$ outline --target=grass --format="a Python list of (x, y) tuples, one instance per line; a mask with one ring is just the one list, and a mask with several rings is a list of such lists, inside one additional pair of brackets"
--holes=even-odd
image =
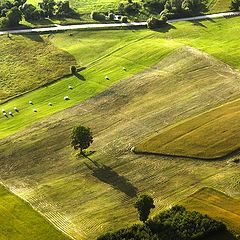
[(58, 230), (49, 222), (42, 216), (37, 212), (33, 210), (31, 206), (22, 200), (11, 193), (2, 186), (0, 186), (0, 239), (3, 240), (7, 239), (22, 240), (34, 240), (32, 239), (41, 240), (67, 240), (71, 239)]
[(221, 158), (240, 149), (240, 145), (239, 143), (240, 139), (237, 133), (240, 127), (238, 120), (240, 116), (240, 110), (239, 108), (240, 100), (238, 100), (228, 103), (199, 115), (191, 119), (184, 120), (184, 122), (165, 130), (161, 133), (139, 144), (137, 149), (144, 152), (157, 153), (166, 155), (185, 156), (195, 158), (212, 159)]
[(69, 73), (69, 66), (76, 63), (74, 58), (69, 54), (57, 48), (49, 42), (47, 38), (36, 35), (15, 35), (10, 37), (4, 36), (0, 36), (1, 60), (0, 85), (0, 103), (12, 97), (37, 88), (47, 83), (49, 83)]
[[(0, 121), (1, 125), (0, 135), (2, 138), (10, 134), (12, 134), (20, 130), (42, 118), (76, 104), (93, 96), (106, 89), (113, 84), (120, 80), (128, 77), (151, 66), (170, 52), (180, 46), (178, 45), (180, 44), (160, 39), (157, 41), (150, 37), (150, 38), (134, 40), (134, 41), (116, 49), (112, 54), (108, 55), (96, 62), (91, 64), (87, 69), (81, 72), (84, 80), (81, 80), (75, 76), (62, 79), (62, 80), (53, 84), (30, 93), (7, 103), (1, 106), (7, 111), (13, 111), (13, 107), (16, 106), (21, 111), (12, 117), (6, 118), (2, 116)], [(136, 49), (144, 47), (145, 51), (139, 51), (136, 56)], [(82, 50), (86, 51), (86, 55), (91, 54), (84, 45)], [(67, 95), (70, 97), (70, 101), (64, 101), (63, 97)], [(74, 88), (72, 90), (67, 89), (70, 84)], [(33, 106), (28, 104), (30, 100), (35, 104)], [(33, 108), (37, 109), (38, 113), (33, 113)], [(106, 81), (105, 76), (108, 75), (110, 79)], [(121, 70), (125, 66), (128, 70), (126, 71)], [(47, 106), (50, 101), (54, 106)], [(74, 45), (70, 48), (74, 53)], [(76, 55), (80, 54), (78, 48), (76, 54)], [(141, 57), (141, 61), (135, 61)], [(155, 51), (156, 47), (159, 51)], [(88, 47), (91, 46), (91, 41)]]
[(214, 13), (223, 12), (230, 11), (231, 0), (210, 0), (209, 3), (209, 13)]
[[(198, 51), (188, 47), (183, 47), (162, 58), (160, 62), (142, 72), (120, 82), (94, 97), (76, 106), (54, 115), (13, 136), (1, 140), (0, 145), (0, 176), (5, 184), (15, 189), (15, 193), (31, 202), (36, 209), (50, 219), (58, 226), (63, 226), (65, 231), (77, 239), (93, 239), (98, 235), (130, 225), (137, 222), (137, 213), (133, 206), (135, 193), (149, 193), (155, 200), (156, 207), (151, 216), (183, 199), (206, 185), (228, 193), (232, 197), (239, 198), (239, 170), (237, 164), (230, 165), (225, 161), (210, 162), (191, 160), (166, 158), (133, 154), (128, 150), (134, 145), (154, 132), (158, 132), (171, 125), (227, 102), (239, 95), (237, 81), (233, 81), (234, 71), (223, 63)], [(76, 153), (70, 146), (70, 136), (72, 128), (77, 124), (88, 126), (92, 129), (94, 136), (94, 142), (90, 149), (95, 152), (87, 158), (76, 158)], [(222, 73), (212, 78), (217, 70)], [(56, 212), (60, 214), (56, 217), (51, 214)], [(211, 88), (212, 95), (207, 94)], [(127, 52), (134, 48), (128, 47)]]
[[(56, 112), (76, 104), (84, 100), (97, 94), (118, 81), (126, 78), (144, 70), (157, 62), (173, 50), (184, 45), (188, 45), (199, 48), (229, 64), (236, 68), (240, 68), (240, 61), (238, 57), (240, 53), (238, 46), (238, 37), (237, 33), (240, 17), (228, 19), (219, 19), (215, 21), (206, 21), (199, 23), (195, 23), (183, 22), (175, 24), (171, 28), (167, 27), (159, 32), (151, 32), (146, 30), (134, 31), (129, 30), (125, 31), (115, 30), (103, 31), (71, 32), (50, 35), (48, 40), (57, 47), (70, 53), (80, 65), (87, 65), (88, 67), (85, 71), (81, 72), (86, 81), (80, 81), (76, 77), (64, 78), (60, 81), (50, 86), (38, 90), (2, 105), (2, 109), (11, 110), (15, 106), (22, 110), (20, 114), (16, 114), (14, 118), (5, 119), (4, 117), (1, 118), (0, 137), (8, 136), (21, 130), (35, 122)], [(37, 105), (33, 106), (39, 110), (38, 114), (33, 115), (33, 107), (28, 105), (28, 100), (33, 100)], [(71, 101), (63, 101), (64, 95), (70, 95)], [(69, 92), (68, 85), (73, 85), (74, 91)], [(49, 101), (54, 102), (54, 107), (47, 106)], [(127, 72), (122, 71), (123, 66), (127, 67)], [(106, 75), (110, 77), (109, 81), (104, 80)]]
[(240, 232), (240, 201), (230, 197), (221, 192), (215, 190), (211, 188), (204, 188), (191, 195), (180, 203), (185, 206), (189, 209), (201, 212), (202, 214), (206, 214), (215, 219), (221, 221), (225, 222), (229, 228), (237, 232)]

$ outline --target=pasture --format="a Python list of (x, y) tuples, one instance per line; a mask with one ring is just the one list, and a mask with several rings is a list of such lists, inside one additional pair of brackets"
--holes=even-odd
[[(118, 30), (113, 30), (97, 32), (93, 31), (66, 33), (53, 34), (48, 36), (49, 41), (55, 46), (72, 55), (76, 60), (79, 65), (88, 67), (80, 73), (80, 78), (74, 77), (63, 78), (59, 81), (53, 84), (30, 93), (1, 105), (7, 112), (12, 110), (15, 105), (21, 110), (21, 114), (15, 114), (14, 118), (9, 117), (7, 120), (3, 115), (0, 119), (0, 137), (5, 137), (25, 128), (35, 122), (56, 112), (72, 106), (101, 92), (116, 82), (143, 71), (149, 68), (175, 49), (185, 45), (189, 45), (206, 52), (227, 63), (235, 68), (240, 69), (240, 62), (239, 58), (240, 50), (237, 46), (239, 41), (237, 33), (239, 30), (239, 17), (228, 19), (220, 19), (212, 21), (204, 21), (200, 23), (180, 22), (161, 30), (163, 32), (153, 32), (145, 30), (128, 30), (124, 31)], [(38, 113), (33, 115), (33, 107), (28, 104), (29, 99), (35, 103), (34, 108), (37, 108)], [(63, 101), (63, 96), (69, 95), (71, 101)], [(53, 108), (48, 106), (48, 102), (54, 102)], [(68, 86), (74, 86), (73, 91), (69, 91)], [(123, 66), (127, 68), (127, 72), (122, 70)], [(105, 76), (110, 76), (109, 80), (105, 80)]]
[(61, 50), (49, 42), (47, 38), (36, 35), (13, 35), (9, 37), (3, 36), (0, 37), (1, 58), (0, 63), (1, 68), (0, 75), (0, 104), (8, 99), (32, 90), (58, 79), (69, 73), (69, 66), (77, 64), (74, 57), (68, 53)]
[(0, 188), (0, 239), (3, 240), (11, 239), (18, 240), (69, 240), (71, 239), (58, 230), (47, 220), (32, 208), (30, 205), (7, 190), (1, 185)]
[[(204, 187), (213, 188), (238, 201), (240, 197), (239, 172), (239, 163), (232, 161), (238, 156), (233, 156), (222, 161), (208, 161), (179, 157), (134, 154), (130, 149), (141, 142), (187, 121), (194, 125), (193, 120), (203, 127), (202, 119), (197, 116), (207, 116), (213, 120), (215, 115), (220, 115), (219, 108), (226, 113), (224, 124), (234, 126), (235, 134), (239, 128), (237, 121), (227, 122), (238, 117), (238, 105), (234, 105), (239, 97), (240, 82), (239, 77), (240, 62), (239, 37), (239, 17), (235, 18), (198, 22), (180, 22), (157, 31), (133, 30), (86, 31), (66, 32), (41, 36), (57, 49), (70, 55), (77, 64), (88, 67), (76, 76), (65, 77), (54, 83), (31, 92), (1, 105), (6, 112), (13, 111), (14, 105), (20, 110), (12, 116), (0, 117), (0, 172), (1, 180), (15, 194), (30, 202), (33, 207), (60, 229), (79, 240), (92, 239), (105, 232), (125, 227), (137, 222), (137, 215), (132, 203), (137, 193), (148, 193), (155, 199), (156, 209), (152, 212), (152, 216), (160, 211), (188, 198)], [(94, 139), (88, 158), (78, 158), (75, 151), (70, 146), (70, 135), (72, 129), (77, 123), (92, 128)], [(227, 139), (235, 137), (233, 132), (220, 135)], [(69, 101), (64, 100), (64, 96), (69, 96)], [(213, 138), (217, 138), (218, 133), (214, 132)], [(218, 154), (213, 148), (211, 154)], [(219, 126), (218, 122), (213, 122), (214, 126)]]
[[(137, 155), (130, 152), (130, 148), (154, 132), (158, 132), (171, 125), (224, 103), (234, 98), (239, 94), (234, 81), (230, 76), (235, 74), (232, 69), (223, 63), (198, 51), (188, 47), (183, 47), (172, 52), (166, 56), (157, 64), (141, 73), (129, 77), (94, 97), (76, 106), (56, 114), (13, 136), (1, 140), (0, 149), (1, 153), (0, 160), (1, 167), (0, 174), (5, 184), (14, 188), (16, 194), (31, 202), (36, 209), (54, 222), (55, 226), (64, 226), (64, 231), (78, 239), (85, 239), (94, 238), (100, 234), (126, 226), (136, 222), (137, 215), (132, 203), (136, 194), (144, 192), (153, 196), (157, 205), (152, 215), (185, 198), (206, 185), (225, 192), (232, 197), (239, 198), (239, 184), (235, 184), (239, 174), (239, 164), (230, 164), (226, 161), (208, 162), (178, 158)], [(90, 149), (95, 152), (88, 157), (93, 161), (85, 158), (76, 159), (76, 152), (71, 149), (69, 137), (72, 127), (77, 124), (88, 126), (93, 130), (94, 142)], [(221, 72), (213, 81), (212, 74), (217, 71)], [(51, 212), (59, 212), (58, 217), (53, 217)], [(212, 95), (207, 94), (211, 88)]]

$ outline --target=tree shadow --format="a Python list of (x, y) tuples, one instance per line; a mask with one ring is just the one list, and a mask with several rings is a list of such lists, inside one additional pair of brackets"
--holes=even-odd
[(22, 36), (36, 42), (44, 42), (43, 38), (39, 35), (37, 34), (26, 33), (24, 34), (19, 34)]
[(79, 80), (84, 81), (86, 80), (85, 77), (77, 72), (73, 74), (75, 75), (73, 76), (76, 76)]
[(175, 26), (168, 23), (167, 22), (164, 26), (156, 29), (153, 29), (153, 31), (160, 32), (164, 33), (170, 31), (172, 29), (176, 29), (176, 27)]
[(136, 197), (137, 193), (137, 188), (126, 178), (122, 176), (121, 176), (111, 168), (103, 164), (99, 164), (99, 163), (91, 159), (87, 156), (84, 156), (91, 161), (92, 165), (85, 163), (84, 163), (91, 172), (92, 175), (101, 181), (112, 186), (113, 188), (118, 190), (124, 193), (129, 197), (131, 198)]
[(207, 26), (206, 26), (200, 21), (190, 21), (193, 25), (198, 26), (205, 28), (207, 28)]

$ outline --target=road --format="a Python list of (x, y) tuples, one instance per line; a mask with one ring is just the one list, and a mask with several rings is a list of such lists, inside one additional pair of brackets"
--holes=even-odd
[[(119, 23), (99, 24), (89, 24), (69, 25), (64, 25), (66, 26), (58, 25), (50, 27), (35, 28), (25, 29), (12, 30), (0, 31), (0, 35), (9, 34), (16, 34), (33, 33), (50, 32), (54, 31), (75, 30), (80, 29), (84, 30), (91, 29), (104, 29), (109, 28), (128, 27), (145, 26), (148, 24), (145, 22), (133, 22), (129, 23)], [(194, 21), (210, 19), (227, 17), (234, 16), (240, 16), (240, 12), (225, 12), (227, 13), (222, 13), (206, 15), (199, 16), (193, 17), (168, 20), (168, 23), (171, 23), (183, 21)]]

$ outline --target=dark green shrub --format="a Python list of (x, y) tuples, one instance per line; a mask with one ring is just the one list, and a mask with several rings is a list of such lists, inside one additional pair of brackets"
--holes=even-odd
[(164, 19), (159, 19), (152, 17), (147, 20), (147, 25), (149, 29), (156, 29), (164, 26), (165, 24), (166, 26), (166, 17), (162, 18)]
[(121, 20), (122, 23), (127, 23), (128, 22), (128, 18), (125, 16), (123, 16)]
[(106, 20), (106, 16), (102, 13), (101, 13), (94, 11), (91, 13), (91, 17), (93, 20), (100, 21), (105, 21)]

